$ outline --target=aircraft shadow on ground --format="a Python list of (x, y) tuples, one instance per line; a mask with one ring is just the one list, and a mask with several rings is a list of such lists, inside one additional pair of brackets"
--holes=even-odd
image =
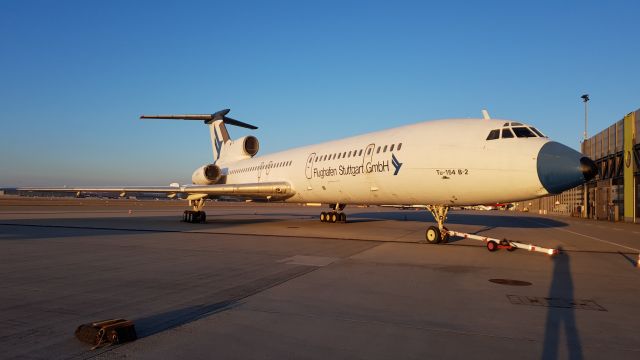
[(218, 232), (228, 227), (265, 223), (274, 223), (282, 220), (259, 218), (252, 219), (232, 218), (218, 218), (214, 217), (208, 218), (205, 224), (180, 223), (180, 217), (172, 216), (155, 216), (153, 217), (146, 217), (124, 218), (120, 217), (110, 218), (76, 218), (54, 219), (25, 219), (0, 221), (0, 241), (7, 240), (38, 240), (56, 238), (110, 236), (128, 236), (132, 233), (195, 233)]
[[(453, 224), (466, 225), (474, 225), (495, 228), (499, 227), (504, 228), (532, 228), (563, 227), (568, 226), (567, 223), (553, 219), (541, 217), (529, 216), (500, 215), (486, 214), (475, 214), (451, 212), (448, 215), (445, 226)], [(433, 218), (427, 211), (398, 211), (394, 212), (372, 212), (348, 214), (349, 222), (361, 222), (386, 220), (409, 221), (419, 221), (431, 223), (435, 223)]]

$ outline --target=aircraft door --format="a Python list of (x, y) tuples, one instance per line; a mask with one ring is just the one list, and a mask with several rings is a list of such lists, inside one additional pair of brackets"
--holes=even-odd
[(317, 153), (311, 153), (308, 158), (305, 165), (305, 174), (307, 179), (312, 179), (313, 173), (314, 161), (316, 154)]
[(263, 169), (264, 171), (264, 162), (261, 162), (258, 169), (257, 174), (257, 182), (260, 182), (262, 177)]
[(374, 142), (370, 144), (363, 150), (363, 166), (365, 170), (367, 167), (367, 163), (371, 164), (373, 161), (372, 162), (375, 146)]

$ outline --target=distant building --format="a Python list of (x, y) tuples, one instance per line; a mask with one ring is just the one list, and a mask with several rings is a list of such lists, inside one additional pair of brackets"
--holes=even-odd
[[(636, 218), (640, 215), (640, 202), (638, 196), (638, 185), (640, 178), (640, 136), (636, 136), (636, 130), (640, 128), (640, 109), (638, 109), (588, 139), (582, 143), (582, 153), (594, 160), (598, 167), (599, 173), (594, 179), (585, 185), (566, 191), (561, 194), (522, 202), (518, 203), (517, 210), (522, 210), (528, 205), (528, 210), (535, 213), (580, 216), (602, 220), (636, 222)], [(582, 210), (583, 202), (587, 208)]]

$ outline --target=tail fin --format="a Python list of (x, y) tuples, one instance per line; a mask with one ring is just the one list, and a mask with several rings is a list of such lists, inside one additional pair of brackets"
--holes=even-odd
[(223, 120), (217, 120), (208, 124), (210, 132), (213, 154), (214, 162), (220, 158), (224, 144), (231, 140)]
[(227, 130), (225, 124), (233, 125), (250, 129), (257, 129), (256, 126), (233, 119), (226, 116), (230, 111), (230, 109), (225, 109), (212, 114), (195, 114), (191, 115), (187, 114), (179, 115), (144, 115), (140, 116), (140, 119), (162, 119), (185, 120), (201, 120), (209, 126), (213, 152), (214, 161), (217, 161), (220, 157), (225, 143), (231, 141)]

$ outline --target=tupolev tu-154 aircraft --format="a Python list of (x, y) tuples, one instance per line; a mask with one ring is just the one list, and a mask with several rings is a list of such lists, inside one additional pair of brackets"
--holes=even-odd
[(494, 203), (514, 202), (562, 192), (592, 179), (598, 173), (594, 161), (566, 146), (550, 140), (536, 128), (516, 121), (491, 119), (485, 111), (483, 119), (447, 119), (423, 122), (260, 156), (258, 139), (252, 135), (232, 140), (225, 125), (232, 125), (253, 129), (258, 127), (227, 117), (230, 110), (226, 109), (213, 114), (195, 115), (141, 115), (141, 119), (201, 120), (209, 127), (214, 161), (195, 170), (192, 176), (193, 185), (173, 184), (169, 186), (108, 188), (85, 187), (77, 188), (22, 188), (18, 190), (85, 192), (152, 193), (183, 194), (193, 209), (184, 211), (183, 221), (206, 222), (205, 200), (222, 196), (261, 199), (297, 203), (329, 203), (332, 211), (320, 213), (321, 222), (346, 222), (345, 206), (349, 204), (394, 205), (424, 205), (432, 214), (438, 226), (429, 226), (424, 237), (428, 243), (446, 242), (449, 235), (444, 225), (449, 207)]

